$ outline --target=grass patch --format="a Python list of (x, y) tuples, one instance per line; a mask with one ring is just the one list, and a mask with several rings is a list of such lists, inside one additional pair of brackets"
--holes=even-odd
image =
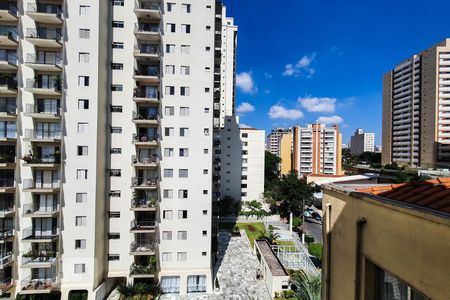
[(264, 224), (262, 223), (237, 223), (236, 226), (240, 229), (241, 229), (245, 230), (250, 242), (252, 249), (254, 244), (254, 240), (259, 238), (262, 237), (265, 231)]
[(295, 246), (295, 243), (292, 241), (277, 240), (276, 243), (281, 246)]

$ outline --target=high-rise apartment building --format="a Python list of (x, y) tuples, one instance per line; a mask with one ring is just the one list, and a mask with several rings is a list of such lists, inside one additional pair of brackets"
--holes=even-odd
[(401, 165), (426, 168), (443, 167), (447, 169), (450, 165), (450, 39), (446, 39), (434, 46), (413, 56), (397, 65), (394, 69), (385, 74), (383, 80), (383, 114), (382, 147), (382, 163), (386, 164), (395, 162)]
[(292, 169), (292, 147), (293, 141), (292, 132), (290, 132), (285, 134), (281, 135), (281, 138), (279, 142), (279, 155), (278, 155), (281, 160), (280, 165), (280, 174), (283, 175), (287, 175)]
[(291, 129), (277, 128), (276, 128), (267, 136), (266, 141), (266, 150), (273, 154), (279, 156), (280, 158), (280, 142), (283, 135), (292, 133)]
[(342, 137), (337, 124), (330, 128), (322, 124), (310, 124), (305, 127), (297, 126), (293, 127), (293, 169), (297, 171), (300, 176), (307, 175), (329, 175), (334, 176), (343, 174), (341, 167), (342, 161), (341, 151)]
[(4, 294), (36, 294), (60, 292), (64, 300), (74, 291), (87, 291), (89, 299), (102, 298), (117, 281), (158, 281), (166, 293), (212, 292), (212, 258), (213, 136), (217, 113), (215, 98), (221, 100), (221, 90), (216, 81), (227, 57), (222, 57), (223, 6), (214, 0), (182, 1), (71, 1), (57, 0), (49, 2), (28, 3), (20, 1), (1, 1), (0, 10), (0, 181), (1, 261), (0, 286)]
[(350, 147), (350, 153), (353, 155), (360, 155), (365, 152), (375, 152), (374, 135), (375, 137), (374, 133), (365, 133), (362, 129), (358, 128), (355, 132), (353, 136), (351, 136)]

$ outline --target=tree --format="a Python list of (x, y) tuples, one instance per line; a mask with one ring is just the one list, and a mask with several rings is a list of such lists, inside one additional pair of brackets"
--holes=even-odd
[(275, 184), (279, 181), (280, 172), (279, 169), (279, 164), (281, 163), (281, 159), (277, 156), (267, 151), (265, 151), (265, 189), (269, 189)]
[(244, 202), (243, 206), (251, 213), (249, 214), (256, 214), (260, 212), (261, 212), (262, 208), (262, 203), (256, 200), (252, 200), (250, 201)]
[(296, 271), (291, 274), (291, 280), (292, 284), (296, 286), (295, 292), (296, 296), (299, 300), (321, 300), (321, 275), (307, 275), (304, 271), (300, 270), (301, 271)]
[(280, 234), (278, 233), (274, 233), (273, 229), (268, 231), (265, 231), (263, 236), (270, 245), (274, 245), (276, 240), (280, 238)]
[(321, 261), (322, 261), (322, 248), (323, 248), (322, 244), (316, 243), (311, 243), (308, 247), (308, 251), (311, 255), (315, 257)]

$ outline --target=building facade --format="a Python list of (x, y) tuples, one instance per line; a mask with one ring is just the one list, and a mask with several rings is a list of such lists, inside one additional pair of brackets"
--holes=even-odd
[[(212, 291), (212, 221), (214, 128), (219, 126), (221, 90), (217, 83), (220, 70), (226, 66), (228, 78), (235, 71), (222, 55), (224, 7), (214, 0), (184, 1), (125, 1), (121, 0), (89, 2), (56, 0), (46, 3), (25, 3), (21, 1), (3, 1), (0, 6), (0, 120), (2, 128), (0, 142), (1, 252), (1, 289), (4, 294), (37, 294), (59, 292), (65, 300), (72, 291), (87, 291), (89, 299), (102, 298), (117, 281), (158, 281), (165, 292), (181, 294)], [(231, 36), (224, 42), (233, 41), (233, 24), (226, 22)]]
[(375, 143), (374, 141), (375, 137), (374, 133), (365, 133), (362, 129), (358, 128), (355, 132), (353, 136), (351, 136), (350, 147), (350, 153), (353, 155), (360, 155), (365, 152), (375, 152)]
[(342, 137), (338, 126), (334, 125), (331, 129), (322, 124), (310, 124), (305, 127), (295, 126), (293, 129), (293, 148), (292, 161), (293, 169), (297, 171), (299, 176), (314, 175), (330, 175), (335, 176), (343, 174), (341, 167), (342, 161), (341, 147), (342, 141)]
[(449, 178), (441, 178), (431, 181), (382, 186), (378, 185), (368, 187), (360, 184), (338, 184), (322, 185), (323, 193), (323, 236), (322, 299), (331, 300), (364, 299), (372, 300), (393, 299), (448, 299), (450, 295), (450, 272), (449, 274), (450, 233)]
[(385, 74), (383, 80), (383, 112), (382, 145), (382, 163), (386, 164), (395, 162), (401, 165), (407, 165), (412, 167), (431, 168), (448, 168), (450, 164), (450, 77), (449, 73), (450, 67), (450, 39), (447, 39), (430, 48), (413, 56), (397, 65), (394, 69)]
[(280, 141), (284, 134), (291, 134), (291, 129), (277, 128), (276, 128), (267, 136), (266, 141), (266, 150), (273, 154), (274, 155), (279, 156), (280, 154)]
[(281, 159), (280, 168), (280, 174), (283, 175), (287, 175), (292, 169), (292, 153), (293, 141), (292, 132), (290, 132), (282, 135), (280, 140), (279, 143), (279, 158)]

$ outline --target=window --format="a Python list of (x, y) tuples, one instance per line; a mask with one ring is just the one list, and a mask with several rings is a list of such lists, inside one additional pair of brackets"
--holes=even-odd
[(78, 109), (82, 110), (87, 109), (89, 109), (89, 100), (87, 99), (78, 99)]
[(89, 76), (78, 76), (78, 86), (89, 86)]
[(242, 171), (245, 172), (247, 171), (247, 167), (242, 167)]
[(174, 95), (175, 93), (175, 87), (173, 86), (166, 86), (165, 89), (165, 94), (168, 95)]
[(207, 215), (207, 210), (204, 210), (202, 211), (203, 215)]
[(173, 65), (166, 65), (166, 74), (170, 74), (171, 75), (175, 74), (175, 66)]
[(162, 261), (171, 261), (171, 253), (169, 252), (163, 252), (162, 255)]
[(180, 240), (187, 240), (187, 231), (178, 231), (177, 234), (177, 239)]
[(121, 195), (121, 191), (119, 190), (111, 190), (109, 194), (110, 197), (120, 197)]
[(90, 59), (90, 54), (85, 52), (80, 52), (79, 55), (79, 62), (82, 63), (89, 63)]
[(173, 136), (174, 134), (174, 128), (172, 127), (166, 127), (164, 128), (165, 136)]
[(124, 0), (114, 0), (113, 2), (113, 6), (124, 6)]
[(166, 53), (175, 53), (175, 45), (173, 44), (166, 44)]
[(189, 96), (190, 92), (190, 91), (189, 87), (180, 87), (180, 95), (183, 96)]
[(111, 105), (111, 112), (121, 112), (119, 113), (123, 112), (123, 107), (121, 106), (115, 105)]
[(206, 31), (210, 31), (211, 30), (211, 26), (209, 25), (208, 25), (205, 27)]
[(180, 107), (180, 116), (189, 116), (189, 107)]
[(113, 154), (120, 154), (122, 153), (122, 149), (120, 148), (111, 148), (110, 153)]
[(206, 175), (207, 175), (209, 171), (207, 170), (209, 169), (203, 169), (203, 174)]
[(110, 211), (109, 213), (108, 211), (109, 218), (120, 218), (120, 212), (118, 211)]
[(204, 154), (208, 154), (209, 153), (209, 149), (205, 149), (207, 148), (203, 149), (204, 153)]
[(167, 189), (163, 190), (163, 198), (166, 199), (172, 199), (173, 197), (173, 190), (171, 189)]
[(171, 210), (164, 210), (163, 213), (163, 219), (173, 219), (173, 211)]
[(183, 136), (184, 137), (189, 135), (189, 128), (180, 128), (180, 136)]
[(86, 270), (85, 265), (86, 264), (74, 264), (74, 273), (76, 274), (80, 274), (85, 273)]
[(77, 174), (76, 172), (77, 179), (87, 179), (87, 174), (88, 170), (86, 169), (77, 169)]
[(187, 210), (178, 210), (178, 219), (187, 219)]
[(188, 66), (181, 66), (180, 72), (181, 70), (181, 75), (190, 75), (190, 67)]
[(173, 169), (164, 169), (164, 177), (169, 178), (173, 178)]
[(179, 178), (188, 178), (188, 169), (179, 169)]
[(204, 134), (205, 136), (209, 136), (209, 129), (208, 128), (204, 128)]
[(173, 34), (176, 30), (176, 25), (173, 23), (167, 23), (166, 26), (166, 31), (169, 32), (173, 32)]
[(189, 24), (183, 24), (182, 23), (181, 28), (182, 33), (191, 33), (191, 25)]
[(202, 252), (202, 256), (207, 256), (207, 252)]
[(82, 5), (80, 5), (79, 8), (79, 15), (82, 16), (88, 16), (90, 13), (90, 6)]
[(202, 232), (202, 236), (205, 237), (207, 236), (207, 230), (203, 230)]
[(87, 133), (88, 131), (88, 123), (81, 123), (81, 122), (77, 124), (77, 132), (80, 133)]
[(188, 148), (180, 148), (179, 151), (179, 156), (182, 157), (188, 157)]
[(110, 176), (115, 177), (121, 177), (121, 169), (111, 169), (110, 172)]
[(122, 128), (120, 127), (111, 127), (111, 133), (114, 134), (121, 134), (122, 132)]
[(177, 255), (177, 261), (186, 261), (187, 257), (187, 253), (185, 252), (178, 252)]
[(174, 149), (172, 148), (165, 148), (164, 151), (164, 156), (167, 157), (173, 157), (173, 155)]
[(124, 22), (122, 21), (112, 21), (112, 27), (115, 28), (124, 28)]
[(76, 203), (83, 203), (87, 202), (87, 193), (76, 193)]
[[(208, 73), (210, 72), (211, 68), (209, 67), (205, 67), (205, 72)], [(205, 87), (205, 91), (206, 93), (206, 89)]]
[(207, 195), (208, 194), (208, 190), (203, 190), (203, 195)]
[(206, 46), (205, 49), (206, 52), (210, 52), (211, 51), (211, 47), (210, 46)]
[(178, 193), (178, 198), (181, 199), (187, 199), (188, 197), (188, 190), (179, 190)]
[(175, 7), (175, 3), (167, 3), (167, 11), (170, 12), (174, 11)]
[(78, 156), (87, 156), (88, 154), (88, 146), (77, 146), (77, 152)]
[(183, 14), (184, 13), (191, 13), (191, 4), (183, 4), (181, 6)]
[(90, 29), (79, 29), (79, 38), (84, 39), (90, 39)]
[(210, 111), (210, 109), (208, 108), (204, 108), (204, 113), (209, 113)]
[(111, 63), (111, 69), (114, 70), (123, 70), (123, 64), (121, 63)]
[(88, 217), (84, 216), (76, 216), (75, 219), (75, 226), (86, 226), (86, 218)]
[(111, 90), (114, 91), (123, 91), (123, 85), (119, 84), (114, 84), (111, 86)]
[(186, 54), (186, 55), (190, 54), (190, 45), (181, 45), (181, 52), (182, 54)]
[(86, 240), (84, 239), (76, 239), (75, 242), (75, 249), (86, 249)]
[(165, 240), (172, 240), (172, 232), (170, 231), (163, 231), (162, 234), (162, 239)]
[(120, 260), (120, 255), (118, 254), (108, 254), (108, 261), (116, 261)]
[(120, 239), (120, 233), (109, 233), (108, 235), (108, 239)]
[(124, 43), (122, 42), (113, 42), (112, 44), (112, 48), (115, 49), (124, 49)]
[(248, 138), (248, 133), (242, 133), (242, 138)]
[(382, 269), (375, 265), (369, 261), (368, 264), (372, 266), (377, 276), (375, 277), (376, 285), (375, 285), (378, 292), (378, 297), (374, 297), (378, 300), (379, 299), (393, 300), (395, 299), (404, 300), (427, 300), (429, 299), (414, 289), (394, 275), (389, 272)]
[(165, 109), (165, 115), (168, 116), (173, 116), (174, 114), (174, 107), (172, 106), (166, 106)]

